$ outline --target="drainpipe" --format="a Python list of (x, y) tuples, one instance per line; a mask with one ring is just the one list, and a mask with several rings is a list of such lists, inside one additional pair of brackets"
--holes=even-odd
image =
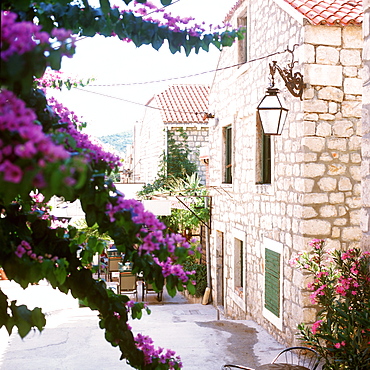
[[(207, 275), (207, 287), (204, 294), (202, 302), (203, 306), (209, 303), (211, 296), (211, 268), (210, 247), (210, 227), (211, 223), (210, 221), (210, 217), (207, 223), (206, 232), (206, 253)], [(209, 202), (209, 197), (205, 197), (205, 208), (208, 208), (209, 210), (210, 215), (211, 215), (211, 210)]]

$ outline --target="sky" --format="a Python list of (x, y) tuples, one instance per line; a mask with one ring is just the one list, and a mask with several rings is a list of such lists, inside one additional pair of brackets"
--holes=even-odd
[[(202, 73), (216, 69), (220, 53), (212, 44), (208, 53), (201, 50), (198, 55), (193, 52), (187, 58), (183, 52), (172, 55), (165, 43), (158, 52), (147, 44), (138, 48), (132, 43), (127, 43), (112, 37), (95, 36), (81, 40), (76, 43), (76, 54), (71, 58), (64, 58), (62, 64), (62, 70), (66, 75), (85, 79), (93, 77), (96, 79), (91, 85), (81, 89), (63, 90), (61, 94), (53, 91), (57, 99), (80, 117), (82, 122), (87, 122), (87, 128), (83, 131), (93, 136), (102, 136), (132, 130), (135, 122), (143, 119), (144, 106), (155, 94), (159, 93), (171, 85), (180, 83), (185, 84), (194, 83), (211, 84), (213, 79), (213, 73)], [(191, 16), (196, 18), (197, 23), (204, 21), (206, 25), (211, 24), (215, 25), (221, 24), (229, 10), (235, 5), (236, 0), (180, 0), (165, 10), (174, 16), (179, 15), (183, 17)], [(202, 74), (196, 77), (177, 79), (155, 83), (125, 86), (91, 86), (96, 85), (129, 84), (160, 80), (193, 75), (198, 73)], [(110, 98), (87, 92), (86, 89), (97, 93), (111, 96)], [(159, 4), (158, 0), (152, 3)], [(134, 103), (122, 101), (127, 100)]]

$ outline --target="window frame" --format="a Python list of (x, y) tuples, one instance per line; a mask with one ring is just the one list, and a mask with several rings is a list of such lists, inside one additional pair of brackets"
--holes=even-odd
[(233, 184), (233, 135), (232, 124), (223, 127), (223, 154), (222, 165), (223, 169), (222, 174), (222, 184)]
[[(283, 269), (283, 244), (274, 240), (265, 237), (262, 246), (263, 252), (262, 250), (264, 265), (264, 273), (263, 296), (263, 300), (262, 313), (264, 317), (268, 320), (280, 330), (282, 330), (283, 318), (283, 276), (284, 278)], [(266, 292), (266, 249), (279, 254), (280, 255), (279, 268), (279, 316), (276, 316), (273, 312), (266, 308), (265, 296)]]
[(271, 185), (273, 176), (273, 151), (274, 153), (273, 144), (273, 140), (271, 135), (265, 135), (263, 131), (262, 125), (257, 114), (256, 140), (256, 185)]

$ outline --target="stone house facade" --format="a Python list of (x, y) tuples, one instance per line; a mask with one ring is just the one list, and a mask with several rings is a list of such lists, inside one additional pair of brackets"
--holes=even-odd
[[(297, 323), (314, 321), (316, 308), (311, 304), (303, 275), (289, 265), (289, 260), (300, 252), (308, 249), (308, 242), (314, 238), (326, 238), (328, 247), (345, 249), (360, 246), (363, 234), (361, 228), (361, 177), (366, 175), (361, 169), (362, 55), (363, 41), (362, 32), (363, 2), (275, 0), (240, 0), (227, 17), (233, 27), (246, 26), (246, 38), (221, 52), (218, 69), (210, 93), (210, 110), (216, 118), (210, 122), (209, 181), (212, 203), (211, 261), (213, 302), (231, 318), (252, 319), (264, 327), (281, 342), (289, 346), (296, 343)], [(291, 62), (291, 53), (286, 52), (287, 47), (294, 53), (294, 70), (303, 73), (305, 86), (302, 100), (291, 95), (279, 75), (275, 75), (275, 82), (290, 110), (281, 136), (264, 136), (256, 110), (268, 84), (269, 63), (276, 61), (282, 68)]]
[(363, 60), (364, 64), (363, 75), (363, 102), (362, 125), (362, 135), (363, 133), (362, 142), (362, 212), (361, 223), (363, 235), (362, 245), (364, 249), (370, 250), (370, 0), (363, 0), (364, 16), (363, 33), (364, 39)]
[(135, 125), (134, 129), (133, 160), (133, 177), (135, 182), (141, 182), (146, 184), (151, 183), (155, 180), (160, 164), (162, 154), (166, 151), (168, 134), (171, 131), (174, 135), (176, 141), (182, 140), (178, 131), (181, 127), (187, 135), (187, 143), (192, 152), (189, 159), (197, 165), (199, 171), (198, 173), (204, 184), (206, 180), (206, 166), (204, 162), (199, 160), (199, 151), (203, 148), (208, 147), (208, 118), (205, 116), (208, 111), (208, 102), (209, 86), (188, 84), (182, 85), (174, 85), (154, 96), (147, 104), (143, 119)]

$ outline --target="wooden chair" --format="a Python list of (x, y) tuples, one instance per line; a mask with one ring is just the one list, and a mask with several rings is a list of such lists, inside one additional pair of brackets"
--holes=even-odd
[(137, 283), (137, 279), (136, 275), (131, 273), (125, 272), (120, 272), (119, 275), (119, 294), (123, 294), (121, 293), (123, 292), (127, 294), (135, 294), (136, 300), (137, 302), (138, 300)]
[(310, 348), (297, 346), (298, 347), (291, 347), (283, 350), (273, 359), (271, 363), (280, 363), (293, 364), (303, 366), (311, 370), (315, 370), (318, 367), (320, 360), (319, 354), (314, 350)]
[(108, 257), (108, 263), (107, 267), (108, 277), (108, 281), (112, 281), (112, 272), (119, 272), (119, 262), (122, 260), (121, 257)]
[(153, 293), (157, 294), (157, 301), (161, 302), (163, 298), (163, 290), (159, 291), (159, 292), (154, 289), (152, 284), (143, 281), (142, 299), (143, 301), (146, 300), (147, 294), (149, 293)]

